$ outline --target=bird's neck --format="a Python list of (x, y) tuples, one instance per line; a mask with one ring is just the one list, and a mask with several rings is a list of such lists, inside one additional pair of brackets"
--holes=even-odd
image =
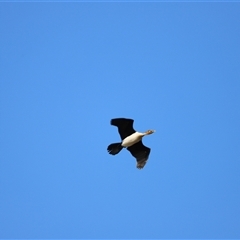
[(138, 132), (139, 136), (143, 137), (144, 136), (148, 134), (144, 133)]

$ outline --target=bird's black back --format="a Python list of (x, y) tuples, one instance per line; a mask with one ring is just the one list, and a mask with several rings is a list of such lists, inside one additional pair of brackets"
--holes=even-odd
[(116, 118), (111, 120), (111, 125), (113, 125), (117, 127), (118, 127), (118, 131), (122, 140), (126, 138), (128, 136), (134, 133), (135, 132), (136, 132), (133, 127), (133, 122), (135, 121), (131, 119), (121, 118)]

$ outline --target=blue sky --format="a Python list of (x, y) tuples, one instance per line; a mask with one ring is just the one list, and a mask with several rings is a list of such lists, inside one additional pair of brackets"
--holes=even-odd
[[(0, 111), (0, 238), (199, 238), (240, 238), (240, 126), (240, 3), (139, 3), (13, 3), (0, 3)], [(156, 133), (143, 139), (144, 144), (152, 149), (148, 163), (143, 170), (137, 170), (135, 160), (126, 149), (115, 156), (108, 155), (106, 148), (109, 144), (120, 140), (117, 129), (110, 125), (110, 119), (118, 117), (133, 118), (135, 130), (157, 129)]]

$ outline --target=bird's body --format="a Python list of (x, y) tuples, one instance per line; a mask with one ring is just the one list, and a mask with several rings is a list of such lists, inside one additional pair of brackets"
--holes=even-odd
[(136, 158), (137, 162), (137, 168), (142, 169), (145, 165), (148, 159), (150, 152), (150, 148), (147, 147), (143, 145), (142, 140), (144, 136), (152, 134), (154, 132), (153, 130), (149, 130), (143, 133), (135, 131), (133, 127), (133, 122), (135, 121), (131, 119), (121, 118), (111, 119), (111, 125), (118, 127), (118, 131), (122, 140), (122, 142), (114, 143), (109, 145), (107, 149), (109, 153), (110, 154), (115, 155), (119, 153), (122, 149), (123, 148), (127, 148), (127, 149), (132, 155), (132, 156)]
[(132, 134), (124, 139), (121, 144), (124, 147), (129, 147), (135, 144), (141, 140), (144, 135), (142, 134), (144, 133), (136, 132)]

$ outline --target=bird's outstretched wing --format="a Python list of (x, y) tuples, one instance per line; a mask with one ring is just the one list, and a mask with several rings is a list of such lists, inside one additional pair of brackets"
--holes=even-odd
[(138, 169), (142, 169), (145, 165), (147, 161), (150, 154), (151, 149), (143, 145), (142, 141), (141, 141), (137, 143), (127, 148), (127, 149), (132, 155), (132, 156), (136, 158), (137, 162), (137, 167)]
[(133, 122), (135, 121), (131, 119), (121, 118), (115, 118), (117, 119), (112, 119), (111, 121), (111, 125), (113, 125), (117, 127), (118, 127), (118, 131), (122, 140), (126, 138), (128, 136), (134, 133), (135, 132), (136, 132), (133, 127)]

